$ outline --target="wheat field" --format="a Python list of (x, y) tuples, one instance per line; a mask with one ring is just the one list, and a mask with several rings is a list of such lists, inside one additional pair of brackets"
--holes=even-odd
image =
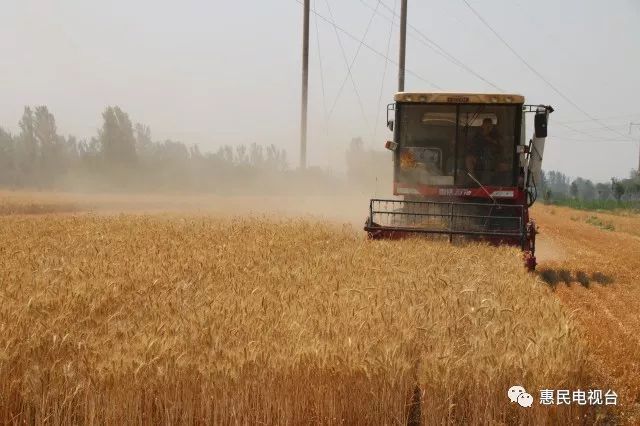
[[(548, 243), (552, 243), (557, 254), (539, 265), (540, 274), (554, 289), (554, 293), (566, 308), (573, 312), (581, 333), (590, 353), (590, 370), (599, 377), (598, 381), (609, 383), (620, 395), (620, 423), (640, 425), (640, 317), (640, 255), (640, 215), (628, 213), (624, 214), (611, 214), (600, 212), (583, 212), (565, 208), (545, 206), (535, 206), (534, 214)], [(610, 226), (604, 228), (591, 222), (590, 217), (596, 217)]]
[(228, 218), (190, 214), (136, 214), (104, 215), (79, 213), (34, 215), (6, 214), (0, 219), (0, 423), (57, 424), (384, 424), (447, 423), (488, 424), (582, 422), (596, 414), (578, 406), (521, 408), (509, 403), (505, 392), (513, 384), (526, 384), (527, 388), (587, 388), (590, 384), (584, 345), (571, 318), (541, 280), (524, 270), (518, 250), (476, 244), (462, 247), (421, 239), (398, 241), (368, 241), (358, 228), (316, 220), (242, 216)]

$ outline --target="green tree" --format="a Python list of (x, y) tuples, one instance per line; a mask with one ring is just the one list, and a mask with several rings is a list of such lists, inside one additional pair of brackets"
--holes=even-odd
[(146, 158), (151, 156), (154, 146), (152, 139), (150, 127), (140, 123), (135, 124), (135, 145), (137, 156), (141, 158)]
[(620, 181), (615, 178), (611, 178), (612, 184), (612, 190), (613, 194), (617, 201), (620, 201), (625, 192), (625, 187)]
[(553, 191), (557, 198), (563, 198), (569, 195), (570, 189), (570, 181), (568, 177), (562, 173), (557, 171), (551, 171), (546, 174), (546, 183), (545, 187)]
[(597, 193), (598, 199), (602, 200), (606, 200), (611, 198), (612, 194), (612, 186), (606, 183), (596, 183), (595, 188)]
[(595, 186), (591, 180), (586, 180), (583, 185), (581, 189), (581, 198), (587, 200), (592, 200), (596, 198), (596, 190)]
[(34, 136), (38, 144), (42, 147), (49, 145), (52, 146), (56, 144), (57, 140), (57, 129), (54, 116), (51, 114), (46, 106), (38, 106), (35, 110), (33, 126), (34, 132)]
[(11, 134), (0, 127), (0, 184), (11, 185), (12, 187), (15, 183), (15, 175), (16, 171), (15, 166), (16, 155), (15, 148), (15, 142), (13, 137)]
[(236, 155), (235, 160), (237, 164), (239, 164), (244, 165), (248, 163), (249, 159), (247, 153), (247, 147), (244, 145), (238, 145), (240, 146), (236, 146)]
[(18, 184), (23, 185), (30, 186), (35, 184), (37, 166), (36, 162), (39, 155), (39, 148), (35, 137), (34, 126), (34, 114), (30, 107), (25, 106), (22, 117), (19, 122), (20, 132), (16, 149), (17, 176)]
[(40, 179), (42, 183), (50, 185), (54, 177), (62, 168), (61, 148), (54, 116), (51, 114), (46, 106), (37, 106), (35, 110), (33, 124), (34, 137), (39, 148), (40, 152), (37, 165)]
[(266, 147), (266, 163), (269, 170), (284, 172), (288, 167), (286, 155), (286, 151), (283, 149), (279, 149), (274, 145), (272, 144)]
[(570, 194), (573, 198), (577, 198), (579, 193), (579, 190), (577, 182), (575, 180), (571, 183), (570, 188)]
[(264, 154), (262, 146), (254, 143), (249, 147), (249, 160), (250, 164), (254, 167), (260, 168), (264, 167), (265, 161)]
[(109, 106), (103, 113), (103, 125), (99, 135), (102, 152), (105, 160), (112, 165), (122, 165), (131, 166), (136, 160), (136, 141), (132, 123), (128, 115), (117, 106), (113, 107)]

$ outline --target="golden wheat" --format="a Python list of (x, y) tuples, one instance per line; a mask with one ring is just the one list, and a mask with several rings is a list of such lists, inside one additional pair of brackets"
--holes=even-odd
[[(640, 309), (640, 237), (640, 215), (626, 214), (608, 214), (576, 211), (571, 209), (545, 206), (536, 206), (535, 215), (542, 225), (542, 232), (547, 241), (553, 244), (562, 256), (553, 256), (539, 265), (541, 276), (555, 288), (555, 293), (567, 308), (573, 311), (590, 354), (590, 370), (598, 376), (601, 383), (606, 382), (620, 395), (618, 403), (621, 409), (617, 421), (627, 424), (640, 424), (640, 366), (638, 362), (640, 351), (640, 317), (637, 313)], [(587, 221), (593, 215), (613, 224), (613, 229), (603, 229)]]
[(405, 423), (415, 410), (414, 390), (419, 389), (422, 422), (449, 422), (470, 424), (572, 421), (584, 414), (579, 407), (520, 409), (507, 401), (506, 390), (515, 383), (531, 389), (587, 387), (582, 346), (569, 318), (542, 283), (524, 271), (518, 250), (474, 245), (463, 247), (418, 239), (370, 242), (357, 229), (322, 222), (242, 217), (230, 219), (173, 215), (57, 215), (27, 216), (13, 215), (0, 218), (0, 422), (67, 424), (187, 423), (390, 424)]

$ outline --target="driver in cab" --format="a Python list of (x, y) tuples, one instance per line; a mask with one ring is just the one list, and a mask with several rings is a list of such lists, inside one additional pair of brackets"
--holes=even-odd
[(498, 161), (502, 153), (502, 149), (500, 143), (500, 136), (496, 127), (495, 127), (491, 118), (488, 117), (483, 119), (482, 125), (478, 132), (469, 144), (465, 161), (465, 165), (469, 173), (474, 174), (480, 171), (501, 171), (495, 169), (498, 165)]

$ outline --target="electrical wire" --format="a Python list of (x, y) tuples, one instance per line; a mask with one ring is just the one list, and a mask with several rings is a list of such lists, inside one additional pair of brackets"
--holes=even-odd
[(584, 139), (567, 137), (559, 136), (554, 135), (554, 136), (548, 138), (551, 139), (556, 140), (573, 142), (590, 143), (600, 143), (604, 142), (611, 143), (634, 143), (634, 140), (620, 139), (611, 139), (607, 138), (593, 139)]
[(556, 125), (557, 124), (562, 127), (571, 131), (578, 134), (589, 137), (597, 137), (597, 136), (586, 132), (575, 128), (569, 125), (557, 122)]
[(333, 113), (343, 91), (345, 85), (353, 68), (360, 52), (363, 43), (366, 39), (370, 30), (373, 20), (375, 16), (381, 0), (378, 1), (376, 8), (372, 14), (369, 20), (363, 36), (362, 35), (361, 43), (359, 43), (356, 51), (350, 65), (348, 65), (348, 72), (343, 80), (337, 95), (335, 99), (331, 109), (329, 112), (329, 119)]
[[(609, 121), (625, 119), (631, 119), (635, 118), (640, 117), (640, 113), (637, 113), (633, 114), (628, 114), (615, 116), (611, 116), (603, 118), (599, 118), (596, 120), (601, 121)], [(577, 124), (581, 123), (592, 122), (592, 120), (571, 120), (567, 121), (562, 121), (562, 123), (567, 124)], [(553, 121), (557, 123), (559, 122), (555, 121)]]
[[(334, 28), (336, 36), (342, 55), (344, 61), (347, 68), (347, 73), (352, 83), (355, 94), (356, 94), (363, 118), (368, 129), (369, 126), (361, 96), (357, 87), (355, 80), (351, 71), (351, 65), (350, 65), (341, 39), (338, 30), (329, 2), (329, 0), (325, 0), (326, 5), (330, 16), (331, 24)], [(358, 49), (363, 45), (365, 39), (361, 39)], [(329, 119), (335, 106), (335, 103), (329, 113)]]
[(518, 53), (480, 14), (473, 8), (467, 0), (461, 0), (473, 14), (498, 38), (522, 63), (556, 93), (567, 102), (580, 112), (591, 121), (600, 124), (612, 132), (626, 139), (632, 140), (625, 135), (613, 129), (601, 122), (582, 108), (562, 92), (554, 85), (550, 82)]
[[(452, 55), (428, 37), (413, 25), (408, 27), (421, 36), (424, 40), (417, 39), (426, 46), (455, 64), (466, 70), (486, 83), (503, 92), (504, 90), (474, 71)], [(598, 128), (611, 131), (623, 137), (625, 141), (630, 139), (623, 134), (613, 129), (614, 126), (607, 125), (601, 122), (613, 118), (639, 116), (636, 114), (632, 114), (625, 116), (612, 117), (603, 119), (592, 117), (587, 114), (590, 119), (579, 122), (596, 122), (602, 125)], [(502, 37), (493, 30), (484, 19), (476, 13), (479, 19), (492, 30), (497, 37), (515, 54), (534, 72), (562, 96), (567, 98), (557, 90), (551, 83), (546, 80), (527, 62), (510, 47)], [(593, 135), (569, 126), (564, 122), (554, 122), (572, 131), (589, 137), (600, 138), (599, 136)], [(393, 25), (397, 25), (395, 21), (396, 14), (395, 9), (391, 9), (382, 1), (382, 7), (393, 13), (393, 19), (382, 15), (386, 19), (391, 21)], [(372, 7), (363, 0), (359, 0), (370, 9)], [(466, 4), (475, 12), (475, 10), (465, 1)], [(584, 114), (586, 113), (578, 107), (578, 109)], [(435, 48), (425, 42), (431, 43)], [(589, 129), (591, 131), (598, 129)], [(569, 100), (570, 103), (574, 103)]]
[[(556, 123), (556, 124), (573, 132), (590, 138), (600, 139), (604, 139), (602, 135), (597, 135), (592, 133), (588, 133), (588, 132), (584, 130), (580, 130), (572, 126), (563, 123), (557, 122)], [(633, 141), (633, 139), (629, 138), (625, 138), (622, 140), (627, 141)], [(591, 129), (591, 131), (597, 131), (601, 129), (599, 129)], [(606, 130), (603, 127), (602, 130)]]
[[(324, 115), (324, 119), (325, 129), (328, 135), (328, 121), (329, 121), (327, 108), (326, 101), (326, 95), (324, 77), (323, 64), (321, 50), (319, 29), (317, 17), (315, 17), (314, 21), (316, 33), (317, 48), (318, 52), (318, 57), (320, 72), (320, 76), (322, 96), (322, 102)], [(314, 0), (314, 7), (316, 4), (316, 0)]]
[[(606, 128), (600, 127), (590, 127), (588, 128), (579, 128), (583, 131), (588, 132), (597, 132), (605, 130), (607, 130)], [(622, 127), (627, 128), (628, 128), (628, 123), (623, 124), (613, 125), (612, 126), (612, 127), (618, 129)]]
[[(372, 141), (375, 142), (377, 135), (377, 125), (382, 107), (382, 100), (384, 89), (386, 75), (388, 67), (388, 62), (385, 61), (385, 64), (381, 81), (381, 86), (377, 106), (376, 118), (374, 124), (374, 129)], [(390, 52), (392, 36), (393, 36), (394, 23), (391, 21), (390, 29), (387, 44), (387, 49), (386, 56), (389, 56)], [(394, 11), (397, 7), (397, 0), (394, 0)]]
[[(360, 43), (362, 41), (359, 38), (349, 32), (340, 26), (331, 21), (326, 17), (319, 13), (313, 8), (310, 11), (319, 18), (333, 27), (338, 31), (345, 35), (349, 38)], [(443, 88), (425, 78), (411, 69), (405, 68), (406, 73), (426, 83), (434, 88), (439, 90), (443, 90)], [(388, 62), (398, 67), (398, 63), (383, 53), (377, 50), (368, 44), (363, 42), (362, 45), (370, 51), (383, 58)], [(301, 0), (295, 0), (298, 4), (302, 5), (303, 4)]]
[[(504, 93), (505, 90), (481, 75), (467, 65), (462, 61), (458, 59), (437, 43), (431, 39), (423, 32), (413, 25), (408, 24), (408, 28), (417, 34), (419, 38), (409, 32), (410, 36), (425, 46), (455, 65), (459, 67), (497, 90)], [(379, 13), (377, 14), (392, 23), (392, 25), (399, 26), (394, 19), (398, 16), (396, 12), (383, 2), (381, 2), (381, 5), (392, 13), (393, 18), (389, 18), (386, 16)], [(363, 0), (358, 0), (364, 5), (370, 9), (374, 8)]]

